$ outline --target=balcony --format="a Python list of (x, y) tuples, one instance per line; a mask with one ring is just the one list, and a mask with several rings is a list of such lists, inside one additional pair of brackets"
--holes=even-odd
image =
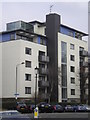
[(82, 51), (80, 51), (80, 56), (87, 57), (88, 56), (88, 52), (84, 50)]
[(86, 80), (88, 77), (88, 72), (82, 73), (84, 72), (80, 73), (81, 77), (81, 79), (82, 79)]
[(48, 73), (48, 69), (44, 68), (40, 68), (39, 70), (39, 74), (42, 74), (47, 75)]
[(45, 56), (41, 55), (39, 57), (39, 61), (42, 62), (49, 62), (49, 56)]
[(40, 81), (39, 81), (38, 85), (39, 83), (39, 87), (49, 87), (49, 81), (46, 81), (42, 80)]
[(87, 67), (88, 67), (88, 62), (83, 62), (85, 61), (81, 62), (80, 61), (80, 66)]

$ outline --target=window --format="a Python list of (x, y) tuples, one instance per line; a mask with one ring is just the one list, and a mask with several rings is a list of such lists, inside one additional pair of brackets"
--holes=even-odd
[(11, 34), (10, 39), (13, 40), (15, 39), (15, 34)]
[(70, 66), (70, 70), (71, 72), (75, 72), (75, 67), (74, 66)]
[(31, 48), (27, 48), (26, 46), (25, 50), (25, 54), (31, 55)]
[(75, 56), (74, 55), (70, 55), (70, 59), (71, 61), (75, 61)]
[(61, 48), (62, 52), (66, 52), (67, 50), (67, 43), (62, 41), (61, 42)]
[(62, 88), (62, 97), (63, 99), (67, 99), (67, 88)]
[(62, 41), (61, 44), (61, 59), (62, 63), (67, 63), (67, 44), (66, 43)]
[(31, 87), (25, 87), (25, 94), (31, 94)]
[(71, 89), (71, 95), (75, 95), (75, 89)]
[(62, 86), (66, 87), (67, 85), (67, 65), (62, 64), (61, 68), (62, 74)]
[(70, 44), (70, 49), (74, 50), (75, 48), (74, 44)]
[(74, 84), (75, 84), (75, 78), (73, 77), (71, 77), (71, 83)]
[(27, 81), (31, 81), (31, 74), (25, 74), (25, 80)]
[(31, 68), (31, 61), (25, 61), (25, 66)]

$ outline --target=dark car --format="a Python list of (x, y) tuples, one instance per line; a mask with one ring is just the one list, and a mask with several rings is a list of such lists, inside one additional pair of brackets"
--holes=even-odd
[(24, 113), (28, 112), (28, 108), (26, 104), (22, 102), (17, 102), (17, 107), (16, 107), (19, 112)]
[(87, 107), (84, 105), (76, 105), (74, 106), (73, 107), (75, 112), (83, 112), (87, 111)]
[(64, 112), (64, 108), (60, 105), (58, 103), (57, 105), (53, 105), (53, 112)]
[(42, 102), (38, 104), (37, 107), (39, 108), (39, 112), (52, 112), (53, 111), (53, 107), (49, 104), (45, 102)]
[(66, 105), (65, 108), (65, 112), (73, 112), (74, 111), (74, 107), (70, 105)]
[(35, 108), (35, 105), (33, 104), (29, 105), (28, 106), (28, 112), (33, 113)]

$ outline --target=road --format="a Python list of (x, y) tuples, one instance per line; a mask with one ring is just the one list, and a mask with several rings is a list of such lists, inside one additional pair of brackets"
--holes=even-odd
[[(82, 113), (40, 113), (39, 116), (40, 120), (58, 120), (56, 119), (61, 120), (89, 120), (90, 116), (89, 117), (90, 113), (86, 113), (84, 112)], [(1, 120), (34, 120), (33, 116), (34, 118), (34, 115), (30, 113), (31, 114), (22, 114), (22, 117), (20, 118), (16, 117), (16, 119), (14, 115), (14, 118), (12, 115), (12, 118), (4, 118)]]

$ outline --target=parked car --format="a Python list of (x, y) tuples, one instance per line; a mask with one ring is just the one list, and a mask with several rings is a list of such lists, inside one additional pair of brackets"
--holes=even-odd
[(84, 105), (76, 105), (74, 106), (73, 107), (75, 112), (83, 112), (87, 111), (87, 107)]
[(90, 112), (90, 106), (89, 105), (85, 105), (86, 107), (86, 111), (89, 112)]
[(69, 105), (66, 105), (64, 109), (65, 112), (73, 112), (74, 110), (73, 106)]
[(28, 112), (33, 113), (35, 108), (35, 105), (33, 104), (29, 105), (28, 106)]
[(16, 107), (19, 112), (24, 113), (28, 112), (28, 108), (26, 104), (22, 102), (17, 102), (17, 107)]
[(38, 104), (37, 107), (39, 108), (39, 112), (52, 112), (53, 111), (53, 107), (49, 104), (45, 102), (42, 102)]
[(53, 112), (64, 112), (64, 109), (61, 105), (57, 104), (55, 105), (53, 105)]

